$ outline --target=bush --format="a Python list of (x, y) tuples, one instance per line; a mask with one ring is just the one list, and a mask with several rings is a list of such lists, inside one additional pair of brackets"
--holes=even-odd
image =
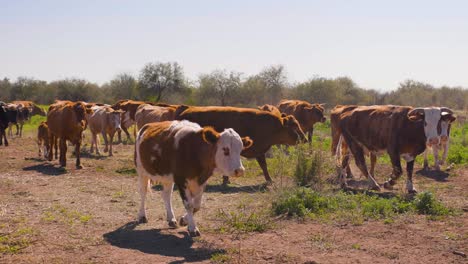
[(222, 226), (218, 229), (222, 232), (232, 232), (234, 231), (242, 233), (255, 232), (264, 232), (272, 227), (272, 223), (267, 213), (263, 212), (249, 211), (245, 206), (241, 205), (238, 210), (229, 212), (225, 212), (224, 210), (220, 210), (218, 214), (218, 218), (223, 222)]
[(453, 210), (444, 206), (441, 202), (437, 200), (434, 194), (430, 192), (423, 192), (419, 194), (418, 194), (413, 202), (416, 209), (418, 213), (427, 215), (440, 216), (448, 215), (454, 212), (453, 211)]
[(295, 167), (294, 176), (295, 181), (298, 186), (313, 187), (316, 189), (320, 189), (322, 184), (321, 175), (323, 171), (324, 166), (323, 159), (318, 151), (315, 152), (311, 155), (306, 155), (306, 154), (303, 148), (298, 150), (297, 157), (297, 162)]

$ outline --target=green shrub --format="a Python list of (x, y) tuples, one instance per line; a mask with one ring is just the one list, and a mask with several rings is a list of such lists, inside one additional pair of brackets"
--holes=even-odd
[(268, 212), (262, 212), (252, 211), (241, 205), (236, 211), (226, 212), (224, 210), (220, 210), (218, 214), (218, 218), (222, 221), (222, 226), (218, 229), (222, 232), (233, 232), (233, 231), (242, 233), (255, 232), (264, 232), (272, 227), (272, 221), (268, 216)]
[(440, 216), (448, 215), (454, 212), (453, 211), (453, 210), (444, 206), (441, 202), (437, 200), (434, 194), (430, 192), (422, 192), (417, 195), (413, 203), (418, 213), (427, 215)]
[(304, 149), (300, 149), (297, 154), (297, 162), (295, 167), (294, 176), (295, 181), (298, 186), (305, 186), (310, 187), (311, 185), (315, 189), (320, 189), (322, 184), (321, 175), (323, 171), (324, 164), (323, 159), (318, 151), (313, 152), (312, 155), (306, 155)]

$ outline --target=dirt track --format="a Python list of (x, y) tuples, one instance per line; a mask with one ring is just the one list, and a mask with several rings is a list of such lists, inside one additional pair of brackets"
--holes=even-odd
[[(225, 190), (219, 187), (221, 178), (211, 179), (200, 213), (197, 217), (203, 238), (193, 240), (187, 236), (186, 228), (168, 229), (165, 220), (165, 214), (158, 190), (148, 196), (148, 211), (149, 223), (137, 226), (134, 222), (139, 202), (135, 175), (115, 172), (132, 169), (132, 145), (120, 145), (115, 147), (114, 158), (86, 156), (81, 160), (85, 168), (81, 170), (71, 169), (75, 161), (70, 157), (67, 171), (58, 168), (56, 160), (50, 163), (37, 159), (37, 151), (33, 138), (12, 139), (10, 148), (0, 147), (0, 233), (27, 239), (22, 250), (14, 254), (10, 253), (0, 255), (0, 263), (141, 263), (148, 261), (156, 263), (207, 262), (218, 260), (233, 262), (268, 263), (303, 263), (309, 261), (320, 263), (468, 263), (467, 259), (452, 253), (457, 250), (468, 254), (468, 220), (466, 212), (440, 221), (430, 221), (423, 215), (400, 216), (392, 223), (386, 224), (381, 221), (368, 221), (361, 225), (322, 223), (312, 221), (278, 220), (273, 229), (262, 233), (251, 233), (238, 236), (217, 231), (219, 209), (236, 210), (240, 202), (253, 206), (267, 197), (268, 193), (258, 191), (263, 180), (262, 176), (234, 180), (236, 184)], [(418, 189), (433, 189), (444, 201), (458, 208), (468, 208), (468, 170), (450, 171), (450, 176), (435, 174), (414, 177)], [(183, 207), (176, 191), (173, 199), (177, 217), (183, 214)]]

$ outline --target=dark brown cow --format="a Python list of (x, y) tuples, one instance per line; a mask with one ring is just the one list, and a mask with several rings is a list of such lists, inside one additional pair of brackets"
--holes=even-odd
[(293, 115), (298, 121), (303, 131), (308, 134), (308, 139), (310, 144), (312, 141), (313, 131), (313, 127), (315, 123), (320, 122), (325, 122), (324, 111), (323, 104), (312, 104), (305, 101), (297, 100), (282, 100), (278, 105), (279, 112), (289, 115)]
[(49, 158), (48, 157), (51, 145), (49, 141), (49, 130), (46, 122), (42, 121), (38, 128), (37, 140), (39, 157), (42, 157), (42, 154), (45, 159)]
[[(393, 169), (392, 177), (383, 184), (385, 188), (391, 189), (401, 175), (402, 171), (400, 160), (401, 155), (404, 158), (407, 164), (406, 168), (407, 172), (407, 190), (411, 193), (416, 192), (412, 180), (412, 176), (415, 157), (420, 154), (426, 149), (426, 145), (430, 146), (439, 144), (438, 126), (442, 116), (454, 114), (450, 109), (434, 107), (428, 108), (415, 108), (403, 106), (361, 106), (349, 111), (343, 112), (339, 118), (339, 131), (341, 135), (340, 141), (344, 139), (354, 157), (357, 166), (360, 170), (371, 182), (373, 189), (381, 190), (379, 186), (372, 175), (368, 172), (365, 161), (364, 156), (365, 149), (375, 154), (379, 152), (386, 151), (389, 155), (392, 163)], [(347, 154), (342, 161), (341, 168), (342, 172), (340, 176), (343, 186), (347, 186), (344, 177), (344, 171), (348, 165), (349, 159)], [(338, 148), (342, 145), (339, 141)]]
[(50, 133), (50, 141), (49, 139), (50, 148), (48, 160), (52, 160), (52, 146), (57, 139), (59, 140), (60, 154), (60, 165), (65, 168), (66, 164), (66, 156), (67, 146), (66, 141), (68, 140), (75, 145), (76, 167), (78, 169), (82, 168), (80, 161), (80, 149), (82, 137), (82, 133), (85, 128), (86, 123), (85, 118), (86, 113), (91, 113), (92, 109), (87, 109), (85, 103), (81, 102), (61, 101), (56, 101), (56, 103), (50, 106), (47, 116), (47, 123)]
[(0, 147), (3, 143), (4, 140), (5, 144), (5, 147), (9, 145), (6, 134), (6, 129), (9, 125), (11, 123), (16, 123), (18, 114), (18, 110), (14, 110), (8, 109), (7, 105), (3, 102), (0, 101)]
[(173, 212), (171, 199), (174, 183), (176, 183), (187, 213), (180, 219), (180, 225), (188, 225), (188, 230), (191, 236), (201, 235), (194, 221), (194, 214), (200, 209), (204, 188), (209, 178), (217, 171), (229, 176), (240, 176), (245, 172), (240, 159), (241, 150), (247, 151), (252, 144), (251, 140), (247, 138), (242, 138), (232, 129), (225, 129), (221, 134), (209, 127), (202, 128), (197, 124), (186, 121), (171, 121), (150, 123), (142, 127), (138, 134), (135, 145), (135, 163), (138, 175), (139, 189), (141, 200), (141, 204), (138, 216), (139, 223), (147, 223), (145, 204), (147, 190), (150, 190), (150, 180), (160, 182), (163, 186), (162, 194), (167, 214), (167, 220), (170, 227), (175, 228), (178, 224)]
[[(243, 137), (247, 136), (251, 138), (254, 142), (253, 146), (247, 150), (242, 152), (242, 156), (249, 158), (256, 158), (264, 174), (265, 180), (269, 183), (273, 182), (268, 172), (265, 154), (272, 145), (281, 144), (285, 144), (292, 145), (296, 144), (301, 140), (305, 140), (305, 136), (294, 116), (279, 117), (269, 112), (263, 111), (256, 109), (228, 107), (186, 107), (180, 106), (176, 112), (176, 120), (187, 120), (198, 123), (202, 126), (212, 126), (218, 131), (222, 131), (227, 128), (232, 128)], [(224, 183), (228, 184), (228, 177), (224, 176)]]

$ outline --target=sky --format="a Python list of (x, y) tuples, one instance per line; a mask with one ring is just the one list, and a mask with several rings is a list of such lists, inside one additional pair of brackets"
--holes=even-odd
[(352, 78), (360, 87), (385, 91), (396, 89), (401, 81), (411, 79), (439, 86), (443, 85), (468, 87), (468, 1), (395, 0), (389, 1), (369, 0), (285, 1), (225, 0), (159, 1), (82, 0), (78, 1), (16, 0), (0, 0), (0, 78), (7, 77), (14, 80), (21, 75), (49, 81), (65, 78), (83, 78), (101, 85), (123, 72), (138, 76), (140, 70), (148, 62), (160, 62), (175, 61), (182, 65), (187, 77), (194, 80), (201, 74), (218, 69), (232, 70), (249, 75), (258, 73), (267, 66), (281, 64), (285, 66), (291, 83), (305, 81), (316, 76), (330, 78), (345, 76)]

